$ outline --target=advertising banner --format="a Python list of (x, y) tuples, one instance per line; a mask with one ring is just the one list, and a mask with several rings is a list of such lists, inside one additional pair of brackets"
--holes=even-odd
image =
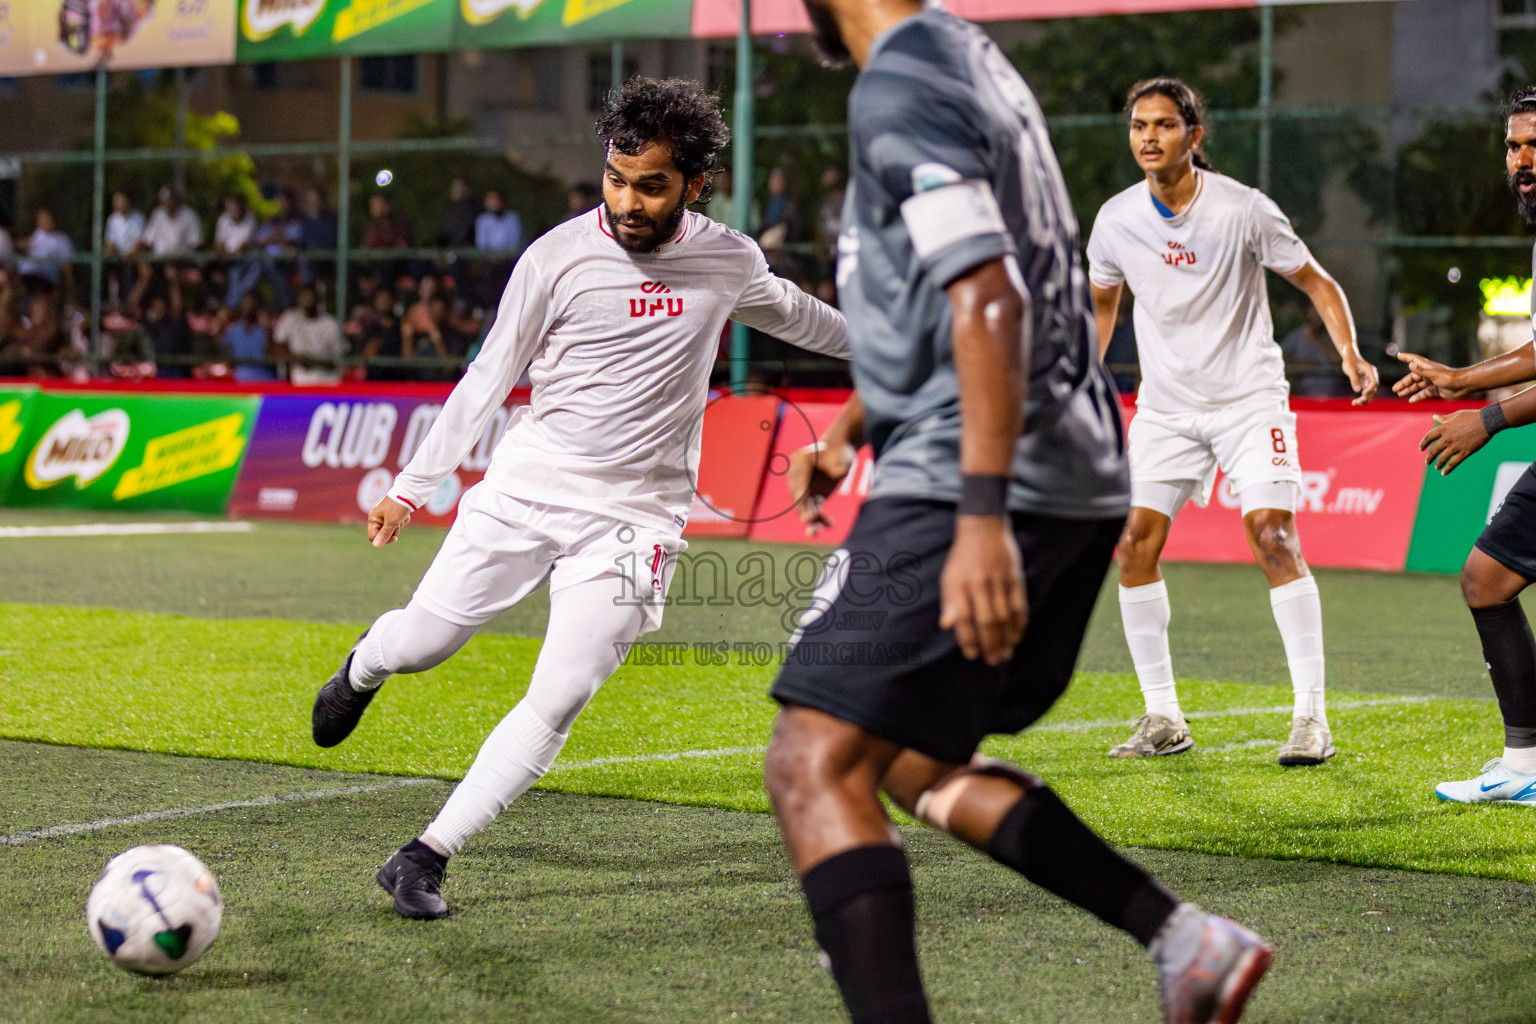
[(562, 45), (575, 42), (665, 38), (686, 38), (690, 35), (693, 0), (461, 0), (459, 10), (461, 18), (454, 38), (458, 47), (501, 48), (537, 45)]
[(733, 395), (725, 393), (713, 397), (704, 415), (700, 462), (685, 536), (747, 537), (751, 525), (759, 489), (769, 471), (769, 459), (779, 427), (781, 400), (770, 394)]
[[(1478, 453), (1461, 464), (1448, 476), (1441, 476), (1438, 470), (1421, 466), (1423, 490), (1406, 566), (1411, 571), (1451, 573), (1460, 571), (1475, 541), (1512, 486), (1536, 458), (1536, 429), (1508, 430), (1494, 436)], [(1420, 427), (1427, 430), (1428, 424), (1421, 420)]]
[(19, 470), (24, 452), (22, 441), (30, 413), (38, 394), (37, 388), (23, 387), (19, 388), (0, 388), (0, 495), (4, 494), (6, 489)]
[(457, 0), (240, 0), (236, 56), (239, 61), (279, 61), (325, 56), (415, 53), (453, 49)]
[[(1405, 564), (1423, 479), (1423, 464), (1417, 446), (1429, 419), (1422, 413), (1351, 410), (1329, 411), (1303, 409), (1298, 411), (1297, 442), (1303, 477), (1296, 526), (1307, 563), (1318, 566), (1400, 570)], [(1163, 557), (1173, 561), (1248, 562), (1253, 558), (1246, 541), (1238, 501), (1222, 475), (1206, 509), (1188, 502), (1175, 521)]]
[(76, 73), (93, 70), (104, 62), (110, 70), (230, 64), (235, 58), (236, 0), (0, 0), (0, 75)]
[(36, 395), (20, 438), (21, 466), (8, 482), (4, 504), (15, 506), (56, 506), (110, 509), (175, 509), (214, 514), (223, 512), (260, 404), (259, 397), (187, 396), (60, 392)]
[[(367, 514), (385, 495), (395, 475), (414, 455), (442, 408), (442, 399), (332, 394), (318, 395), (269, 395), (264, 398), (248, 452), (228, 507), (231, 516), (366, 522)], [(486, 430), (459, 468), (413, 517), (413, 522), (443, 525), (450, 522), (462, 492), (482, 478), (511, 414), (511, 404), (495, 412)]]
[(821, 544), (835, 546), (845, 539), (869, 490), (873, 469), (873, 450), (867, 446), (859, 450), (855, 467), (823, 505), (824, 512), (832, 521), (832, 526), (823, 528), (813, 537), (807, 537), (805, 526), (794, 507), (796, 496), (791, 493), (786, 477), (790, 455), (820, 437), (835, 419), (842, 407), (841, 403), (786, 403), (753, 516), (750, 533), (751, 539), (800, 544)]

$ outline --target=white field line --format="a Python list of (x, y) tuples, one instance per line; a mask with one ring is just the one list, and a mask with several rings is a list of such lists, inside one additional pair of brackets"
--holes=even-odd
[(70, 824), (0, 836), (0, 845), (17, 846), (38, 840), (55, 838), (123, 826), (204, 814), (227, 810), (326, 800), (341, 797), (417, 786), (441, 784), (441, 780), (426, 778), (406, 778), (373, 785), (360, 785), (273, 795), (244, 800), (192, 807), (167, 809), (123, 817)]
[(252, 532), (254, 525), (248, 522), (215, 522), (164, 523), (99, 523), (53, 526), (0, 527), (0, 539), (47, 538), (93, 536), (120, 536), (166, 534), (239, 533)]
[[(663, 762), (765, 753), (766, 747), (737, 747), (702, 749), (670, 753), (609, 757), (555, 764), (551, 769), (551, 773), (611, 765)], [(1137, 719), (1104, 719), (1088, 721), (1055, 723), (1031, 728), (1028, 732), (1044, 731), (1071, 732), (1137, 724)], [(1187, 713), (1185, 719), (1200, 719), (1267, 714), (1290, 713), (1293, 709), (1292, 704), (1270, 707), (1250, 707)], [(1330, 703), (1330, 711), (1428, 702), (1438, 698), (1416, 696)], [(1280, 740), (1251, 740), (1241, 743), (1196, 747), (1207, 752), (1254, 748), (1266, 745), (1280, 746)]]

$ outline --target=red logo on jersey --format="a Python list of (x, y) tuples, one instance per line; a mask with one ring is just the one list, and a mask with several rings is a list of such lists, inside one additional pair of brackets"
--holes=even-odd
[(1196, 264), (1197, 258), (1194, 252), (1185, 248), (1182, 244), (1175, 242), (1167, 242), (1168, 248), (1173, 251), (1161, 254), (1162, 258), (1167, 265), (1172, 266), (1186, 265), (1191, 266)]
[[(663, 315), (674, 317), (681, 315), (684, 308), (682, 297), (672, 298), (652, 298), (630, 299), (630, 317), (652, 317)], [(652, 296), (670, 293), (671, 289), (660, 282), (648, 281), (640, 285), (640, 290), (647, 296)]]

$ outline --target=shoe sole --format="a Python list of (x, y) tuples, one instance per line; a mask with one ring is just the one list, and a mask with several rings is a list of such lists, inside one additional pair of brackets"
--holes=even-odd
[(1133, 751), (1117, 753), (1115, 748), (1108, 752), (1108, 756), (1125, 759), (1133, 759), (1172, 755), (1187, 751), (1195, 747), (1192, 738), (1187, 736), (1184, 740), (1169, 747), (1159, 750), (1155, 750), (1149, 754), (1140, 754)]
[(1304, 766), (1319, 765), (1336, 755), (1336, 748), (1330, 744), (1321, 757), (1301, 754), (1280, 755), (1278, 762), (1281, 766)]
[(376, 881), (391, 897), (394, 901), (393, 906), (397, 914), (408, 919), (429, 920), (435, 920), (448, 916), (450, 910), (445, 910), (441, 913), (417, 912), (409, 912), (401, 907), (397, 899), (395, 899), (396, 889), (393, 880), (382, 867), (376, 874)]
[(1468, 805), (1485, 804), (1501, 804), (1519, 806), (1536, 807), (1536, 799), (1530, 800), (1513, 800), (1505, 798), (1478, 800), (1461, 799), (1443, 794), (1437, 787), (1433, 794), (1442, 801)]
[(1210, 1019), (1210, 1024), (1237, 1024), (1247, 1001), (1273, 962), (1274, 947), (1266, 944), (1250, 948), (1243, 956), (1223, 984), (1218, 1000), (1216, 1015)]

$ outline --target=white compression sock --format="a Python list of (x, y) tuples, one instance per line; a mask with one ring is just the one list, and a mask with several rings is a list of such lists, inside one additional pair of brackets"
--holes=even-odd
[(1306, 576), (1269, 590), (1273, 614), (1282, 637), (1292, 679), (1294, 698), (1294, 715), (1317, 718), (1326, 728), (1325, 691), (1325, 667), (1321, 607), (1318, 587), (1313, 577)]
[(608, 576), (553, 591), (547, 633), (525, 697), (489, 735), (468, 772), (422, 837), (424, 842), (449, 855), (457, 854), (469, 838), (489, 825), (498, 815), (549, 770), (563, 746), (577, 716), (620, 663), (621, 653), (639, 634), (644, 619), (640, 607), (620, 599), (626, 585), (620, 576)]
[(566, 741), (568, 734), (558, 733), (548, 727), (525, 699), (518, 704), (487, 737), (470, 769), (424, 834), (423, 841), (450, 856), (459, 852), (468, 839), (489, 825), (495, 817), (548, 771)]
[(1148, 713), (1161, 715), (1176, 720), (1182, 717), (1177, 695), (1168, 640), (1168, 628), (1172, 613), (1165, 582), (1161, 580), (1154, 583), (1136, 587), (1119, 586), (1119, 598), (1124, 630)]
[(422, 672), (444, 662), (473, 637), (478, 627), (452, 624), (412, 602), (404, 609), (397, 609), (384, 613), (358, 643), (349, 673), (349, 679), (354, 690), (360, 692), (377, 688), (392, 674)]
[(1528, 748), (1513, 748), (1505, 746), (1502, 759), (1505, 766), (1524, 773), (1536, 772), (1536, 747)]

